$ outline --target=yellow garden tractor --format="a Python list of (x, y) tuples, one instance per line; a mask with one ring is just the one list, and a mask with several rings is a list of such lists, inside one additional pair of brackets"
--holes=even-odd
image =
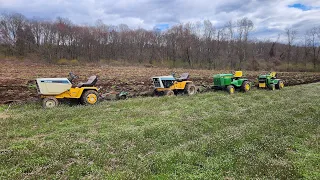
[(36, 80), (37, 90), (42, 100), (42, 106), (45, 108), (51, 108), (59, 105), (59, 100), (64, 99), (75, 99), (80, 100), (81, 104), (88, 105), (92, 105), (97, 103), (99, 99), (98, 89), (95, 85), (97, 81), (97, 76), (91, 76), (86, 83), (80, 83), (76, 86), (73, 86), (72, 82), (77, 76), (70, 72), (69, 74), (70, 78), (37, 78)]
[(181, 78), (175, 78), (175, 74), (168, 76), (162, 76), (152, 77), (152, 79), (154, 87), (154, 95), (159, 96), (163, 95), (170, 96), (180, 94), (194, 95), (197, 91), (196, 87), (193, 83), (193, 82), (189, 80), (189, 75), (188, 73), (184, 73), (179, 77)]

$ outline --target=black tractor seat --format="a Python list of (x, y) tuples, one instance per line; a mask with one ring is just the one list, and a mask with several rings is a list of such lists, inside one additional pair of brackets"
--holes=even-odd
[(88, 81), (84, 83), (80, 83), (76, 86), (80, 88), (81, 87), (90, 87), (95, 85), (98, 79), (97, 80), (97, 76), (93, 76), (89, 77)]
[(182, 82), (180, 81), (185, 81), (189, 79), (189, 73), (185, 73), (181, 74), (180, 78), (177, 78), (177, 81)]

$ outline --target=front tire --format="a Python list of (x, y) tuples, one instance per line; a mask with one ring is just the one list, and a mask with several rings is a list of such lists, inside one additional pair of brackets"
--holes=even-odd
[(229, 94), (234, 94), (235, 90), (234, 86), (230, 85), (228, 87), (227, 85), (227, 90)]
[(97, 91), (93, 90), (90, 90), (86, 91), (82, 94), (81, 99), (81, 103), (84, 105), (93, 105), (97, 103), (99, 99), (99, 96)]
[(166, 91), (165, 92), (165, 96), (174, 96), (175, 95), (173, 91), (172, 90), (168, 90)]
[(276, 85), (276, 89), (277, 89), (281, 90), (284, 86), (284, 82), (281, 80), (280, 79)]
[(43, 99), (42, 102), (42, 107), (45, 108), (53, 108), (57, 106), (58, 106), (59, 102), (58, 101), (55, 97), (47, 97)]
[(270, 90), (274, 91), (275, 89), (275, 85), (274, 84), (270, 84), (269, 87)]
[(244, 92), (248, 92), (251, 88), (250, 83), (248, 81), (244, 81), (241, 86), (241, 90)]

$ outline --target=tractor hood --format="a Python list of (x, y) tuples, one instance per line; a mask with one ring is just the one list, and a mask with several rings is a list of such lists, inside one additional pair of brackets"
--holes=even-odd
[(266, 78), (268, 76), (266, 75), (259, 75), (258, 78)]
[(162, 80), (177, 80), (172, 76), (159, 76), (155, 77), (151, 77), (153, 78), (151, 79), (158, 78)]
[(71, 84), (69, 80), (67, 79), (69, 78), (38, 78), (36, 79), (38, 84), (43, 83), (58, 83), (67, 84)]
[(233, 77), (233, 74), (217, 74), (213, 76), (215, 78), (219, 78), (227, 76), (230, 77), (230, 76)]
[(261, 79), (271, 78), (271, 76), (269, 75), (259, 75), (258, 78)]
[(37, 85), (38, 93), (44, 95), (57, 95), (62, 93), (70, 89), (72, 86), (71, 82), (66, 78), (37, 78), (36, 81), (37, 81)]

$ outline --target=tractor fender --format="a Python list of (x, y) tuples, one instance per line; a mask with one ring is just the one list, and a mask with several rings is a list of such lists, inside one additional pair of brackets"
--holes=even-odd
[(239, 87), (237, 88), (242, 87), (240, 86), (244, 83), (242, 82), (248, 81), (249, 83), (248, 79), (236, 79), (238, 80), (234, 80), (231, 82), (231, 86), (232, 85), (235, 87)]
[(274, 79), (273, 83), (274, 81), (274, 84), (278, 84), (278, 82), (282, 79)]
[(93, 90), (98, 92), (98, 88), (94, 87), (81, 87), (77, 98), (80, 98), (85, 92), (89, 90)]

